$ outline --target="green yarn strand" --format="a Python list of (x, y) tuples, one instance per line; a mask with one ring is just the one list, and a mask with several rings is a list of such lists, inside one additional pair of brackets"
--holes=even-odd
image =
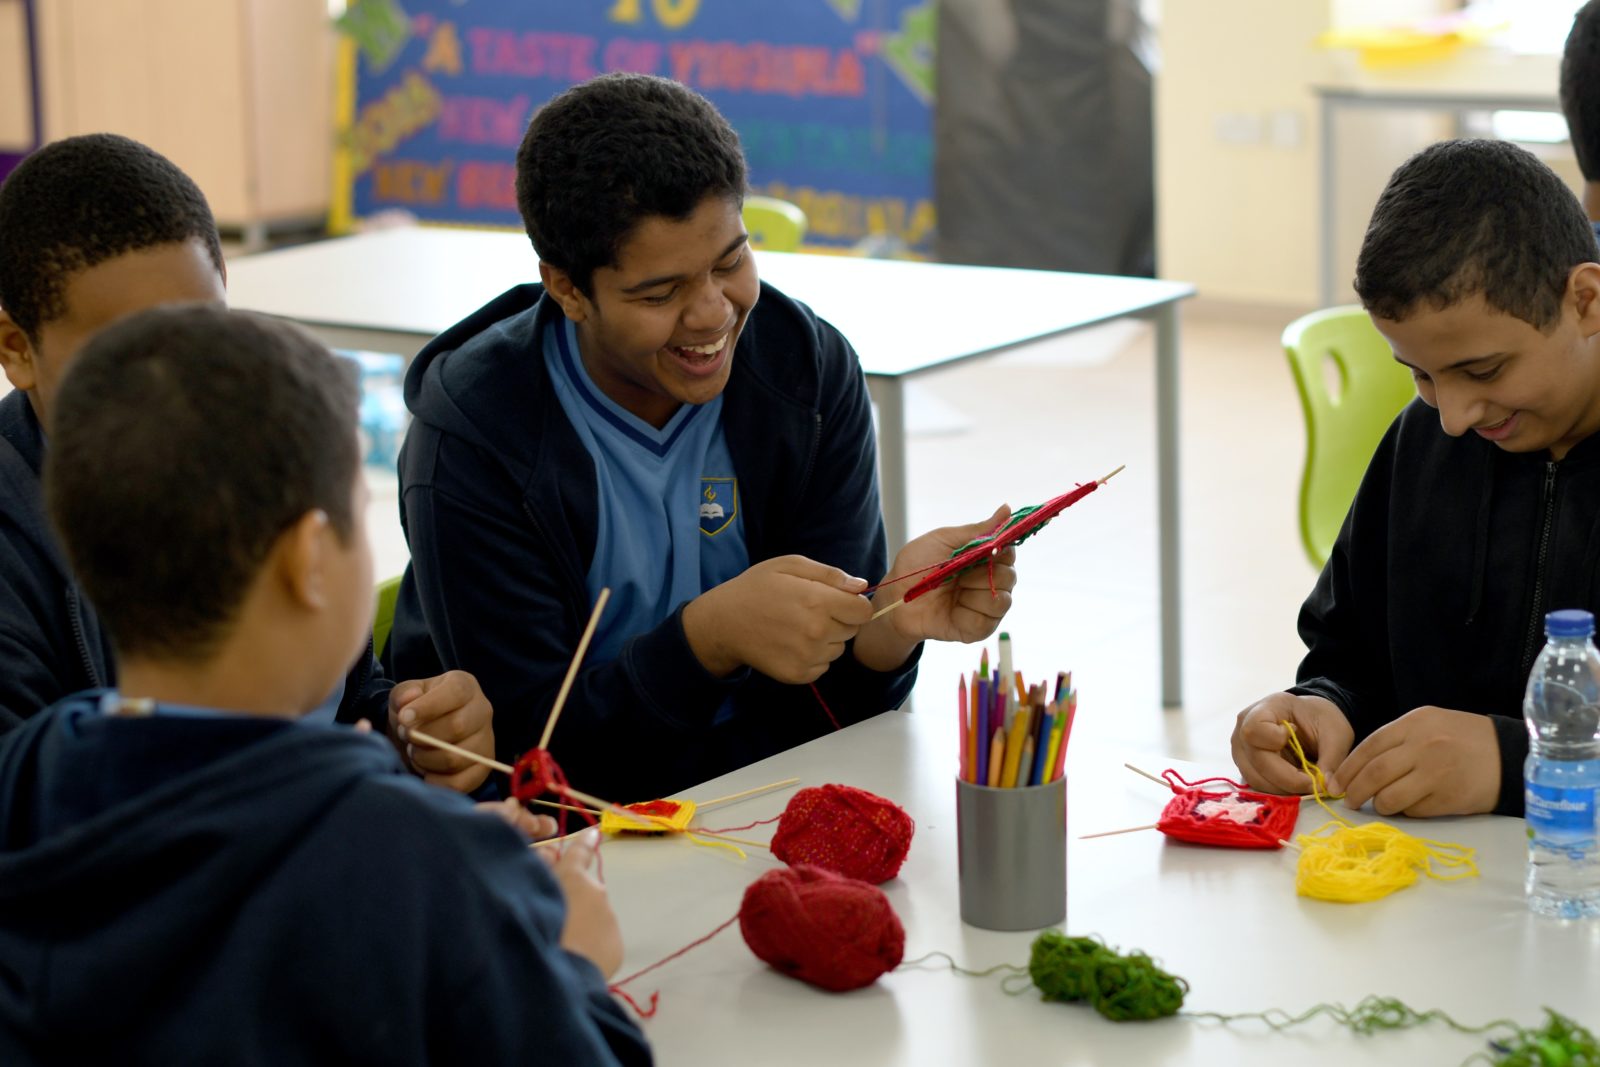
[[(908, 969), (938, 958), (959, 974), (982, 978), (1004, 972), (1000, 988), (1014, 996), (1036, 987), (1045, 1001), (1088, 1003), (1111, 1021), (1149, 1020), (1179, 1014), (1189, 985), (1186, 979), (1167, 973), (1143, 952), (1118, 953), (1097, 937), (1070, 937), (1058, 930), (1045, 930), (1034, 939), (1027, 968), (1001, 963), (980, 971), (960, 967), (948, 953), (936, 951), (900, 965)], [(1473, 1055), (1466, 1064), (1486, 1063), (1494, 1067), (1600, 1067), (1600, 1042), (1591, 1031), (1548, 1007), (1544, 1026), (1528, 1030), (1505, 1018), (1476, 1026), (1459, 1022), (1440, 1009), (1417, 1011), (1396, 998), (1370, 995), (1351, 1008), (1335, 1003), (1320, 1003), (1295, 1016), (1279, 1008), (1252, 1013), (1182, 1012), (1183, 1017), (1227, 1024), (1255, 1020), (1278, 1032), (1323, 1017), (1360, 1035), (1406, 1030), (1438, 1022), (1467, 1036), (1504, 1032), (1490, 1040), (1488, 1050)]]

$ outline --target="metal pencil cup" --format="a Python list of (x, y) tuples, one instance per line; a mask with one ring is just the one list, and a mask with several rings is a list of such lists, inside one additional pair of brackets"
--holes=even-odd
[(966, 924), (992, 930), (1032, 930), (1058, 925), (1066, 914), (1066, 781), (1064, 776), (1044, 785), (1021, 788), (992, 788), (957, 779), (958, 860), (961, 918)]

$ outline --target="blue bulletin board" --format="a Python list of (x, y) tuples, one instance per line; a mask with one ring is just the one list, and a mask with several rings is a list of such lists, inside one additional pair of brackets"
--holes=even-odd
[(514, 192), (515, 152), (534, 109), (561, 89), (609, 70), (631, 70), (672, 77), (709, 97), (738, 130), (749, 162), (752, 191), (797, 202), (809, 218), (808, 244), (844, 247), (876, 234), (914, 251), (931, 251), (934, 223), (932, 109), (935, 0), (354, 0), (341, 18), (340, 133), (333, 222), (336, 230), (386, 210), (402, 209), (426, 221), (520, 227)]

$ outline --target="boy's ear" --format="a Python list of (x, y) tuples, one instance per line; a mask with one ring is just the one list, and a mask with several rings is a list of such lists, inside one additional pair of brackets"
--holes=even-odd
[(13, 387), (20, 391), (32, 390), (37, 382), (36, 355), (26, 334), (4, 310), (0, 308), (0, 364)]
[(285, 594), (293, 604), (310, 611), (320, 611), (328, 607), (329, 579), (327, 569), (332, 561), (328, 551), (330, 524), (327, 514), (320, 509), (313, 509), (302, 516), (280, 536), (270, 558), (278, 580)]
[(540, 276), (546, 290), (559, 305), (568, 319), (576, 323), (582, 322), (589, 316), (590, 301), (576, 286), (568, 273), (541, 260), (539, 264)]
[(1577, 312), (1581, 332), (1586, 338), (1600, 334), (1600, 264), (1591, 262), (1580, 264), (1573, 268), (1569, 275), (1567, 297)]

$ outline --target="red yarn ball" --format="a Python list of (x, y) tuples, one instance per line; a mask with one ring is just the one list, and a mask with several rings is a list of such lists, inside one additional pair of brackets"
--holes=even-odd
[(847, 877), (879, 884), (896, 876), (906, 857), (914, 830), (914, 821), (901, 807), (870, 792), (846, 785), (830, 784), (797, 791), (784, 811), (770, 846), (774, 855), (785, 863), (814, 865)]
[(864, 987), (900, 964), (903, 957), (905, 934), (900, 921), (882, 890), (861, 881), (845, 878), (816, 867), (803, 865), (769, 871), (747, 888), (739, 913), (740, 932), (755, 955), (779, 971), (824, 989), (839, 992)]

